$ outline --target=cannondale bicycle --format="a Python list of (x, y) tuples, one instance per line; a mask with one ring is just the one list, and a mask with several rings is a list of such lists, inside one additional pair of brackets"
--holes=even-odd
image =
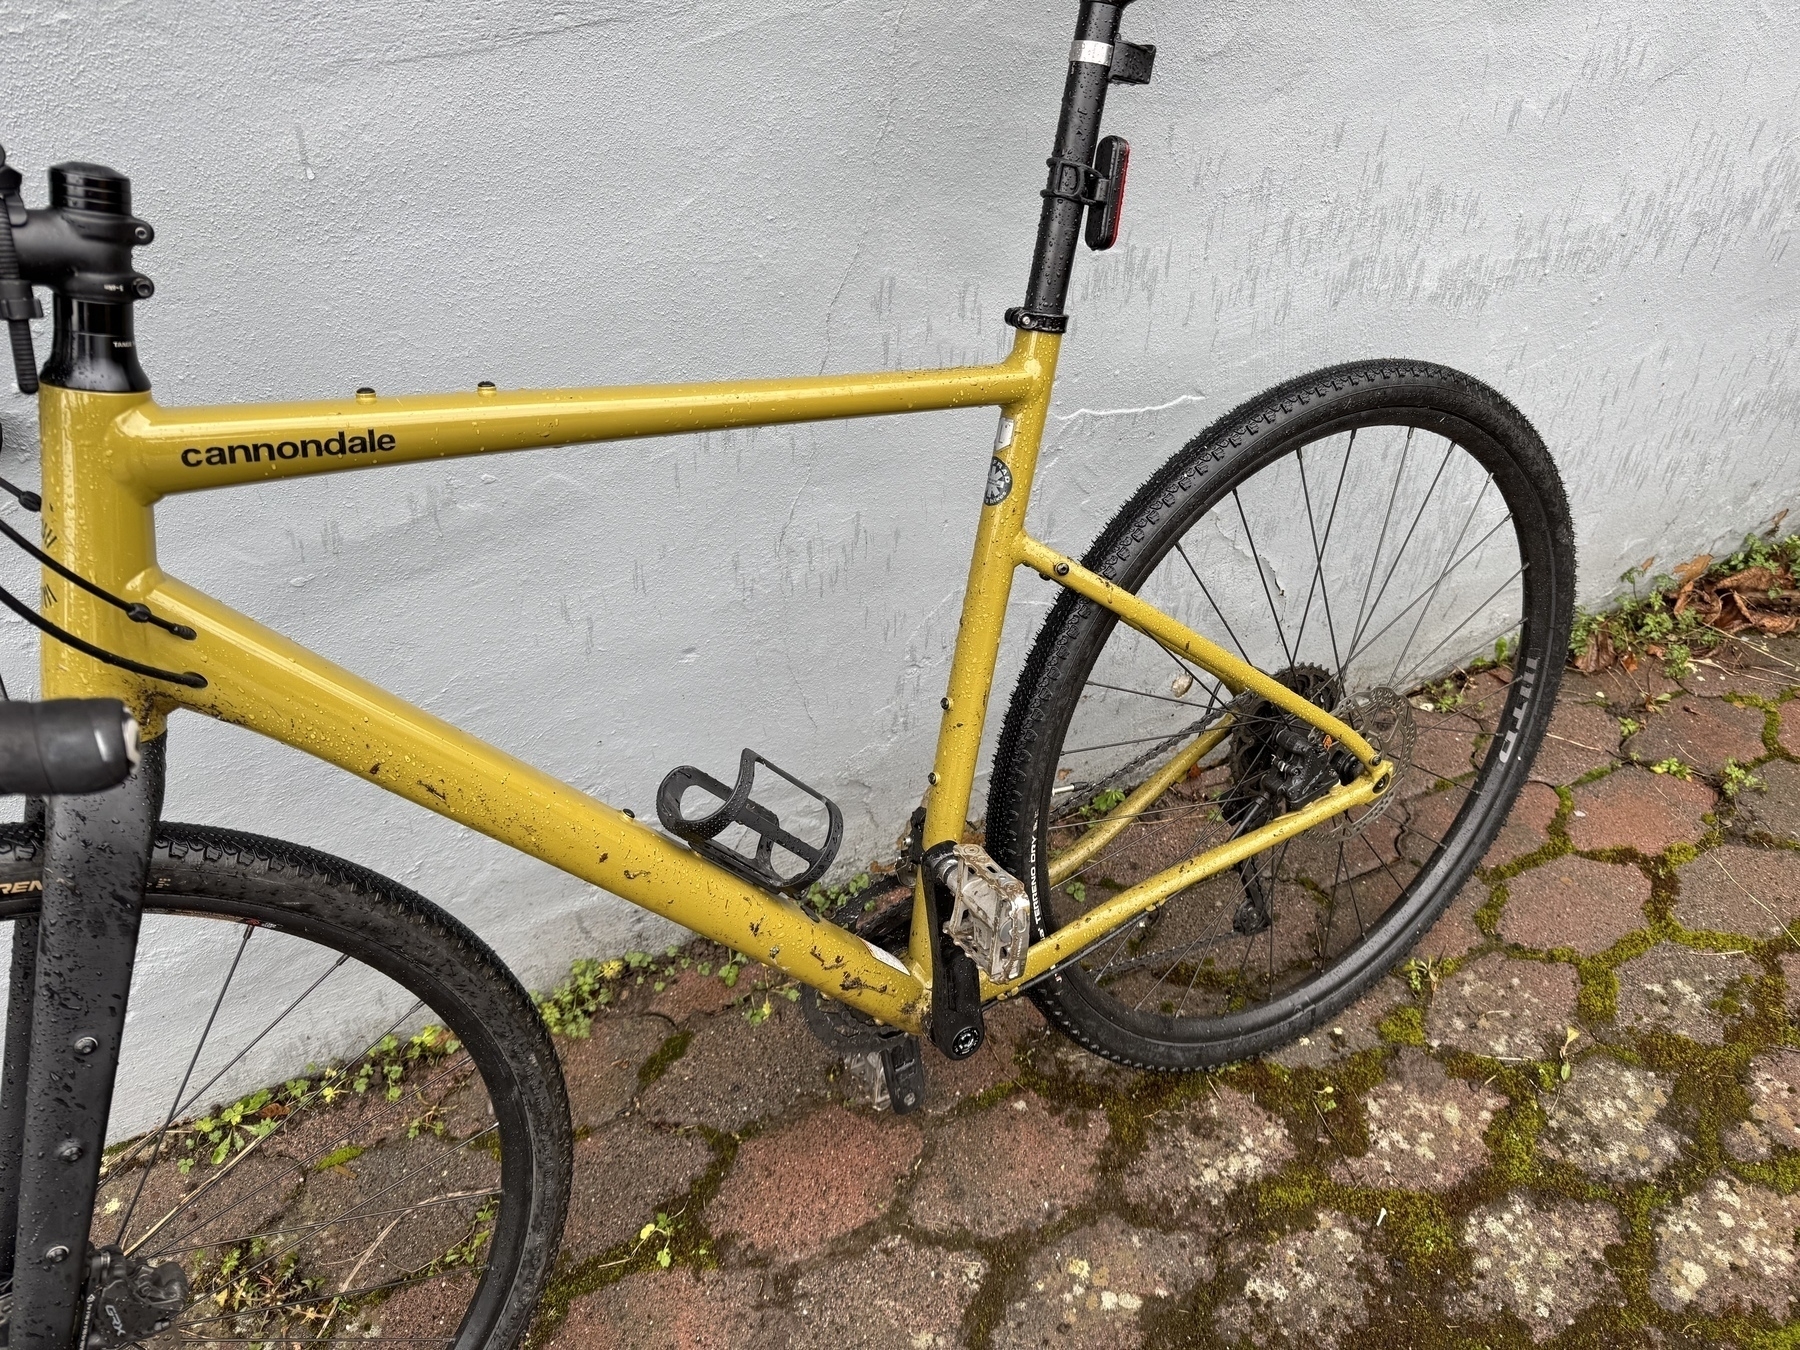
[[(1149, 81), (1156, 51), (1120, 33), (1129, 0), (1081, 0), (1026, 287), (1003, 361), (948, 369), (614, 388), (506, 389), (185, 408), (157, 404), (134, 337), (133, 311), (154, 289), (133, 258), (152, 238), (122, 173), (84, 162), (50, 168), (48, 206), (27, 206), (15, 169), (0, 180), (0, 296), (22, 388), (39, 398), (42, 488), (13, 495), (42, 518), (39, 539), (4, 527), (43, 567), (40, 594), (0, 600), (42, 630), (42, 698), (122, 703), (143, 730), (140, 762), (121, 786), (43, 798), (22, 824), (0, 827), (0, 916), (12, 949), (0, 1139), (0, 1242), (12, 1346), (407, 1341), (504, 1348), (520, 1339), (553, 1264), (570, 1182), (572, 1130), (554, 1048), (531, 998), (480, 939), (424, 897), (354, 864), (275, 840), (159, 818), (169, 714), (183, 709), (261, 732), (782, 971), (804, 985), (815, 1029), (872, 1071), (895, 1111), (919, 1106), (922, 1053), (973, 1054), (993, 1002), (1025, 995), (1081, 1046), (1130, 1066), (1187, 1071), (1255, 1056), (1330, 1019), (1401, 958), (1475, 869), (1520, 789), (1551, 710), (1569, 634), (1575, 566), (1570, 517), (1554, 462), (1523, 414), (1480, 380), (1421, 360), (1370, 360), (1323, 369), (1270, 390), (1199, 429), (1080, 552), (1026, 531), (1079, 245), (1109, 249), (1121, 232), (1130, 146), (1100, 129), (1110, 86)], [(677, 766), (662, 782), (654, 824), (598, 801), (308, 651), (162, 570), (155, 549), (156, 506), (172, 496), (408, 462), (699, 431), (973, 407), (996, 409), (996, 439), (973, 452), (969, 513), (979, 519), (932, 767), (907, 835), (902, 902), (839, 924), (796, 900), (834, 865), (840, 811), (780, 756), (747, 749), (736, 768)], [(985, 808), (970, 805), (1008, 598), (1021, 568), (1060, 588), (1006, 707)], [(52, 296), (51, 352), (40, 373), (30, 343), (39, 287)]]

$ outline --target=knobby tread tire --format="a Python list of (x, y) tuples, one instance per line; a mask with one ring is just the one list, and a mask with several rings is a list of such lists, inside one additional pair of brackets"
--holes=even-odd
[[(1282, 383), (1236, 407), (1195, 437), (1148, 479), (1104, 527), (1081, 558), (1085, 566), (1134, 593), (1172, 546), (1154, 547), (1169, 520), (1203, 514), (1208, 490), (1217, 478), (1262, 467), (1308, 429), (1387, 407), (1427, 407), (1450, 422), (1477, 427), (1504, 449), (1516, 490), (1534, 500), (1540, 518), (1523, 526), (1543, 530), (1547, 574), (1529, 578), (1539, 597), (1534, 646), (1544, 657), (1509, 759), (1498, 768), (1496, 803), (1456, 851), (1458, 877), (1412, 910), (1408, 919), (1360, 969), (1277, 1028), (1225, 1042), (1173, 1046), (1148, 1040), (1107, 1020), (1094, 1005), (1071, 995), (1067, 982), (1053, 975), (1032, 988), (1030, 995), (1054, 1026), (1088, 1050), (1132, 1068), (1181, 1072), (1223, 1065), (1255, 1057), (1304, 1034), (1352, 1003), (1409, 951), (1437, 919), (1498, 832), (1544, 735), (1560, 678), (1573, 611), (1576, 548), (1565, 493), (1555, 462), (1530, 422), (1505, 397), (1472, 376), (1434, 363), (1383, 358), (1335, 365)], [(1061, 750), (1053, 705), (1083, 681), (1113, 622), (1099, 607), (1064, 589), (1047, 615), (1023, 666), (997, 743), (988, 804), (988, 846), (994, 858), (1031, 888), (1037, 938), (1046, 933), (1048, 877), (1032, 863), (1034, 758)], [(1097, 645), (1083, 645), (1096, 624), (1104, 630)]]
[[(423, 896), (366, 868), (303, 846), (228, 829), (163, 822), (158, 825), (146, 885), (146, 909), (247, 918), (345, 952), (411, 991), (465, 1043), (486, 1085), (501, 1128), (503, 1219), (490, 1250), (489, 1272), (470, 1308), (481, 1307), (486, 1331), (458, 1338), (456, 1350), (507, 1350), (522, 1340), (554, 1264), (569, 1198), (573, 1145), (567, 1097), (554, 1045), (529, 993), (480, 936)], [(31, 916), (40, 897), (28, 884), (41, 876), (41, 833), (35, 825), (0, 824), (0, 920)]]

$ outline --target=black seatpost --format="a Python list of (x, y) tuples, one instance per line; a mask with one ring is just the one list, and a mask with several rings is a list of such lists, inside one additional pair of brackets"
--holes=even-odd
[(1064, 306), (1084, 215), (1093, 200), (1093, 164), (1123, 9), (1131, 0), (1082, 0), (1040, 218), (1040, 224), (1025, 304), (1007, 312), (1006, 322), (1021, 329), (1061, 333), (1068, 326)]

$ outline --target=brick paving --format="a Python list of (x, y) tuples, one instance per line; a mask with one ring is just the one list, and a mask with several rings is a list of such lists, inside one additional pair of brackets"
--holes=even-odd
[[(1191, 1078), (1130, 1074), (1057, 1038), (1027, 1003), (997, 1010), (990, 1047), (964, 1066), (929, 1055), (928, 1109), (907, 1118), (878, 1113), (805, 1031), (797, 1009), (751, 969), (734, 988), (687, 970), (658, 992), (627, 979), (586, 1040), (562, 1045), (583, 1138), (566, 1248), (536, 1339), (559, 1346), (942, 1347), (1776, 1346), (1800, 1343), (1800, 702), (1800, 640), (1703, 665), (1679, 685), (1654, 670), (1569, 677), (1535, 781), (1471, 882), (1420, 946), (1427, 978), (1388, 978), (1360, 1004), (1265, 1060)], [(637, 1237), (661, 1213), (670, 1235)]]

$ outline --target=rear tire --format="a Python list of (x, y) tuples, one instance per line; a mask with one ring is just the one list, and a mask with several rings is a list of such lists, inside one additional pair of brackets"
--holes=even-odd
[[(1132, 1066), (1185, 1071), (1250, 1058), (1304, 1033), (1341, 1010), (1404, 956), (1471, 876), (1521, 788), (1551, 712), (1569, 639), (1575, 570), (1572, 528), (1558, 471), (1529, 422), (1495, 390), (1445, 367), (1380, 360), (1330, 368), (1269, 391), (1230, 413), (1175, 455), (1107, 525), (1084, 563), (1384, 742), (1401, 767), (1389, 796), (1179, 893), (1153, 914), (1114, 933), (1031, 990), (1051, 1022), (1089, 1049)], [(1091, 602), (1064, 591), (1039, 633), (1009, 707), (992, 774), (987, 833), (992, 856), (1027, 884), (1040, 938), (1107, 897), (1317, 796), (1329, 746), (1283, 749), (1305, 725), (1238, 697)], [(1051, 866), (1129, 794), (1227, 716), (1230, 734), (1090, 856), (1066, 853), (1055, 885)]]

